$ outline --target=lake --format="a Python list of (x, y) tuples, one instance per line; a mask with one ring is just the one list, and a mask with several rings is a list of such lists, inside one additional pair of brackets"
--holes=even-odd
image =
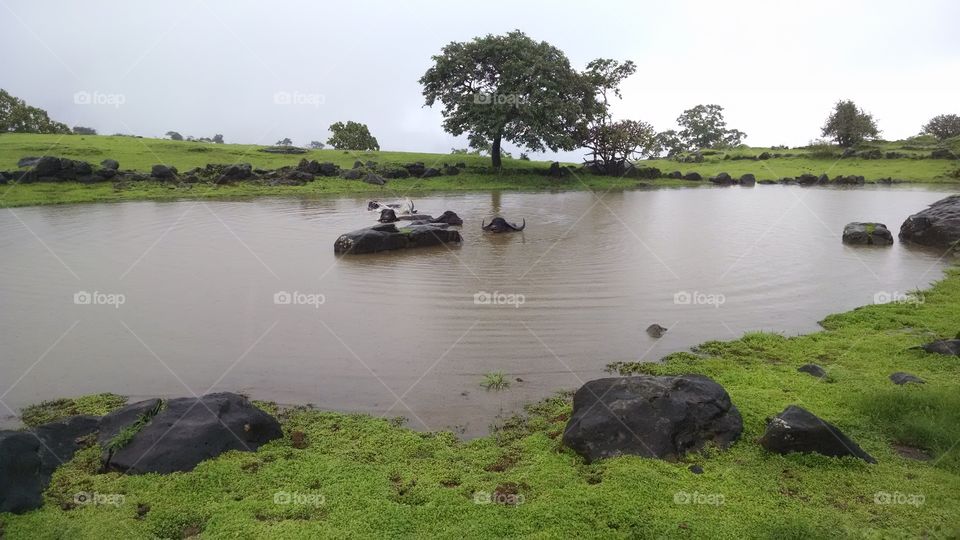
[[(844, 246), (839, 239), (844, 225), (852, 221), (882, 221), (896, 234), (903, 219), (950, 193), (917, 186), (844, 189), (759, 186), (742, 187), (591, 192), (448, 194), (414, 199), (421, 213), (457, 212), (464, 220), (462, 245), (368, 255), (334, 256), (332, 243), (341, 233), (373, 224), (378, 214), (366, 212), (366, 198), (153, 202), (34, 207), (0, 210), (0, 387), (0, 410), (9, 424), (20, 407), (47, 399), (107, 391), (139, 398), (231, 390), (286, 404), (311, 403), (325, 409), (407, 417), (412, 429), (451, 429), (467, 437), (484, 434), (497, 418), (520, 411), (524, 404), (604, 375), (605, 364), (621, 360), (654, 360), (711, 339), (731, 340), (756, 329), (793, 335), (816, 331), (823, 316), (876, 301), (897, 299), (940, 278), (950, 260), (937, 251), (900, 245), (880, 248)], [(497, 235), (481, 231), (480, 220), (497, 215), (528, 224), (524, 232)], [(513, 384), (505, 391), (486, 391), (481, 385), (485, 373), (502, 370)], [(657, 340), (644, 331), (653, 322), (670, 329)]]

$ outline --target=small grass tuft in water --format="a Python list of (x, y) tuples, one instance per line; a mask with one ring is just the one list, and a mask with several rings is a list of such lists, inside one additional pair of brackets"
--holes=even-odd
[(481, 385), (489, 391), (492, 390), (500, 391), (509, 388), (510, 384), (509, 380), (507, 380), (507, 376), (501, 371), (486, 373)]

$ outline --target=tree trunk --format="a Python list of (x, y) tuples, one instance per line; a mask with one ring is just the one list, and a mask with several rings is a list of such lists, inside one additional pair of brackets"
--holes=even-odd
[(493, 168), (498, 170), (501, 169), (502, 162), (501, 157), (501, 141), (502, 135), (498, 132), (494, 138), (492, 142), (491, 150), (492, 164)]

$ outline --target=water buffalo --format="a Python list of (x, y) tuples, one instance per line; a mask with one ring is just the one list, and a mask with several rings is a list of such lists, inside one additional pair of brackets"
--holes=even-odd
[(444, 223), (450, 225), (462, 225), (463, 221), (456, 213), (448, 210), (438, 217), (431, 220), (431, 223)]
[(391, 223), (395, 222), (399, 220), (394, 209), (390, 208), (382, 208), (378, 221), (382, 223)]
[(516, 224), (512, 224), (508, 222), (503, 218), (499, 217), (494, 217), (490, 224), (485, 224), (485, 219), (482, 223), (482, 229), (486, 231), (497, 233), (519, 231), (525, 230), (525, 218), (522, 224), (519, 228)]
[(382, 203), (378, 201), (368, 201), (367, 211), (374, 211), (386, 209), (392, 209), (399, 214), (408, 215), (417, 213), (413, 202), (408, 197), (402, 201), (394, 203)]

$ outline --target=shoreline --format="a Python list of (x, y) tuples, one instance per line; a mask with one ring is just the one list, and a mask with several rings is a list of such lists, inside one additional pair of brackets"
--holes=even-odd
[[(280, 418), (285, 436), (254, 453), (232, 452), (200, 464), (194, 472), (142, 477), (96, 472), (98, 448), (84, 449), (56, 472), (42, 509), (21, 515), (0, 514), (0, 524), (10, 539), (70, 527), (74, 532), (174, 536), (193, 526), (216, 538), (236, 531), (296, 538), (338, 531), (349, 534), (480, 534), (677, 534), (683, 532), (719, 537), (752, 536), (772, 527), (794, 536), (908, 536), (957, 534), (960, 500), (960, 428), (954, 420), (960, 409), (960, 362), (955, 358), (910, 349), (934, 338), (953, 338), (960, 329), (960, 268), (952, 265), (916, 302), (865, 306), (823, 318), (821, 331), (790, 337), (753, 331), (734, 341), (707, 341), (690, 352), (673, 353), (661, 363), (620, 364), (619, 373), (675, 374), (696, 373), (710, 377), (725, 387), (744, 418), (744, 436), (728, 450), (689, 454), (678, 463), (627, 456), (586, 464), (558, 441), (570, 412), (570, 398), (560, 395), (526, 406), (526, 415), (509, 418), (489, 436), (462, 442), (449, 432), (416, 432), (393, 420), (295, 407), (284, 411), (272, 403), (257, 403)], [(836, 425), (878, 459), (878, 465), (808, 454), (774, 455), (755, 444), (767, 417), (796, 402)], [(67, 503), (77, 491), (123, 494), (127, 501), (117, 507), (71, 508)], [(277, 492), (322, 493), (325, 503), (317, 507), (278, 507), (273, 500)], [(692, 516), (675, 499), (677, 493), (711, 493), (724, 501)], [(523, 495), (522, 505), (477, 504), (477, 492)], [(927, 383), (897, 387), (886, 378), (893, 371), (910, 371)], [(810, 361), (823, 365), (828, 375), (822, 382), (795, 369)], [(76, 411), (103, 414), (109, 407), (94, 395)], [(358, 517), (356, 512), (369, 503), (383, 509), (378, 518)], [(292, 445), (293, 431), (306, 434), (307, 447)], [(922, 504), (890, 506), (902, 494)], [(151, 506), (146, 516), (136, 517), (137, 503)], [(686, 468), (698, 464), (706, 472), (694, 475)], [(238, 498), (223, 501), (224, 486)], [(177, 493), (192, 492), (188, 502)]]

